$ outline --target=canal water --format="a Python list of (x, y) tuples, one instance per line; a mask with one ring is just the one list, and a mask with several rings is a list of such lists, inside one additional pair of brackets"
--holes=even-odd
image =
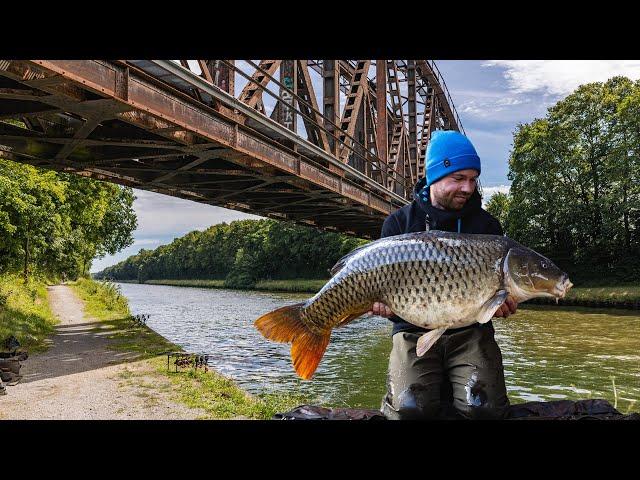
[[(219, 372), (231, 378), (244, 389), (254, 394), (283, 392), (302, 393), (311, 403), (335, 407), (379, 408), (385, 387), (388, 359), (391, 347), (391, 322), (381, 317), (364, 317), (334, 331), (327, 350), (312, 380), (304, 381), (297, 377), (291, 364), (289, 345), (268, 341), (253, 327), (253, 321), (259, 316), (278, 307), (302, 301), (311, 295), (299, 294), (178, 287), (124, 283), (118, 284), (128, 300), (133, 314), (149, 314), (148, 326), (189, 352), (209, 353), (209, 364)], [(572, 307), (554, 307), (522, 304), (516, 314), (506, 319), (494, 319), (496, 339), (502, 350), (507, 388), (511, 403), (568, 399), (603, 398), (616, 405), (621, 412), (640, 411), (640, 312)]]

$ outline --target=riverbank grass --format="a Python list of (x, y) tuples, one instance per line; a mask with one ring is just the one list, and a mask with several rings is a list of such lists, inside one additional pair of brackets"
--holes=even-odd
[(100, 321), (121, 319), (122, 318), (131, 317), (127, 299), (121, 294), (119, 289), (115, 284), (108, 282), (99, 282), (86, 278), (81, 278), (76, 281), (68, 283), (83, 301), (86, 314)]
[(270, 394), (252, 395), (238, 387), (235, 382), (210, 369), (208, 372), (190, 367), (175, 372), (172, 365), (167, 369), (166, 357), (153, 359), (155, 368), (169, 377), (181, 402), (193, 408), (198, 408), (207, 412), (201, 419), (247, 419), (270, 420), (276, 413), (288, 411), (300, 405), (308, 402), (307, 398), (301, 395), (283, 394)]
[(258, 281), (255, 286), (256, 290), (278, 291), (285, 292), (316, 293), (328, 282), (329, 279), (295, 279), (293, 280), (266, 280)]
[(148, 280), (143, 283), (148, 284), (157, 285), (180, 286), (190, 287), (211, 288), (224, 288), (224, 280), (186, 280), (168, 279), (166, 280)]
[(626, 284), (616, 286), (590, 287), (573, 287), (568, 293), (566, 298), (569, 299), (583, 301), (619, 301), (624, 302), (629, 301), (633, 302), (640, 301), (640, 285)]
[(210, 369), (206, 372), (192, 368), (183, 368), (176, 371), (172, 368), (167, 368), (167, 352), (183, 352), (184, 350), (166, 339), (145, 325), (136, 323), (129, 309), (127, 300), (114, 284), (86, 279), (82, 279), (72, 284), (76, 292), (85, 303), (86, 313), (100, 320), (101, 325), (96, 329), (111, 331), (109, 338), (113, 340), (114, 349), (137, 353), (135, 360), (145, 360), (155, 374), (168, 377), (174, 387), (173, 392), (176, 400), (188, 406), (203, 409), (206, 413), (202, 419), (271, 419), (275, 413), (289, 410), (304, 403), (306, 399), (301, 395), (279, 394), (252, 395), (240, 388), (231, 380)]
[(166, 339), (145, 325), (135, 321), (134, 317), (130, 312), (127, 299), (121, 293), (117, 286), (108, 282), (97, 282), (93, 280), (84, 278), (70, 284), (77, 294), (85, 304), (85, 313), (99, 321), (100, 325), (94, 328), (95, 331), (110, 331), (109, 338), (114, 341), (113, 347), (118, 350), (137, 353), (137, 360), (152, 358), (170, 351), (180, 351), (179, 347)]
[[(254, 290), (284, 292), (299, 293), (316, 293), (325, 285), (328, 279), (293, 279), (291, 280), (262, 280), (257, 282), (254, 287), (247, 290)], [(224, 280), (192, 280), (170, 279), (161, 279), (159, 280), (148, 280), (144, 282), (145, 284), (189, 287), (212, 288), (230, 288), (225, 285)]]
[(43, 281), (31, 278), (26, 285), (21, 276), (9, 274), (0, 275), (0, 342), (12, 335), (16, 337), (21, 345), (20, 349), (33, 353), (41, 352), (48, 348), (47, 336), (53, 332), (55, 325), (59, 322), (49, 307), (46, 285)]

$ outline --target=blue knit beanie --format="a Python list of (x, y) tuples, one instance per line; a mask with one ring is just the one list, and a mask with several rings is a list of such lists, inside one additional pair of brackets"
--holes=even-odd
[(481, 170), (481, 163), (476, 151), (469, 139), (462, 134), (456, 131), (443, 131), (439, 130), (433, 132), (426, 151), (426, 167), (427, 187), (444, 177), (456, 171), (466, 169), (476, 169), (480, 174)]

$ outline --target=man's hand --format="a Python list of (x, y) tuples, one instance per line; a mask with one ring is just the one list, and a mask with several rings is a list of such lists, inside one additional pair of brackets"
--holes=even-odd
[(373, 305), (372, 310), (369, 311), (368, 314), (378, 315), (387, 318), (391, 317), (394, 314), (389, 307), (385, 304), (381, 302), (375, 302)]
[(504, 303), (498, 308), (494, 314), (494, 317), (502, 317), (506, 318), (510, 315), (516, 313), (517, 308), (518, 304), (510, 294)]

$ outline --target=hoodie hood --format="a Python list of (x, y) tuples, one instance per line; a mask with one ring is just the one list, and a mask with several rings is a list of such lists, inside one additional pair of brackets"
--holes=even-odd
[(467, 215), (474, 214), (481, 210), (482, 204), (481, 197), (477, 188), (462, 209), (458, 210), (444, 210), (434, 207), (431, 203), (429, 191), (430, 187), (426, 187), (426, 176), (418, 181), (414, 187), (414, 200), (429, 218), (432, 223), (435, 219), (435, 225), (431, 225), (432, 228), (437, 228), (437, 225), (442, 225), (460, 219), (464, 219)]

